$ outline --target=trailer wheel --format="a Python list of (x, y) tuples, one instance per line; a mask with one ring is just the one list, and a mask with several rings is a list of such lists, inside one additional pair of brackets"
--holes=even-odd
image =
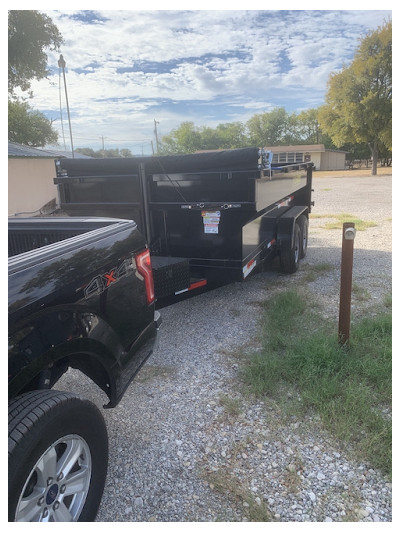
[(108, 439), (104, 419), (95, 405), (72, 394), (58, 391), (48, 390), (28, 392), (12, 400), (9, 405), (8, 469), (9, 473), (9, 522), (41, 522), (94, 521), (100, 503), (106, 478), (108, 458)]
[(300, 228), (301, 235), (300, 250), (300, 259), (303, 259), (306, 255), (308, 243), (308, 219), (305, 215), (301, 215), (298, 220), (298, 224)]
[(289, 246), (285, 247), (281, 250), (280, 259), (281, 268), (284, 273), (295, 273), (298, 269), (300, 259), (301, 247), (301, 231), (298, 223), (296, 222), (294, 226), (293, 232), (294, 232), (292, 241)]

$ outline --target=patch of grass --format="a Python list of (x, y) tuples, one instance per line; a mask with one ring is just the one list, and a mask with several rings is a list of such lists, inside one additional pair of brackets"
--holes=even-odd
[(388, 308), (392, 308), (392, 294), (389, 294), (385, 296), (384, 301), (384, 306)]
[(300, 492), (299, 491), (302, 483), (301, 478), (299, 472), (303, 471), (304, 467), (303, 462), (301, 458), (296, 456), (292, 462), (288, 464), (285, 470), (284, 475), (283, 483), (286, 487), (289, 492), (294, 493)]
[(230, 416), (236, 417), (237, 416), (241, 413), (241, 402), (237, 399), (236, 398), (232, 398), (226, 395), (224, 395), (219, 398), (219, 402), (221, 406), (223, 406), (224, 409), (227, 415)]
[(356, 283), (352, 283), (352, 293), (357, 300), (360, 301), (367, 301), (371, 299), (371, 296), (367, 289), (361, 286)]
[(334, 269), (334, 265), (327, 263), (322, 263), (318, 264), (312, 265), (309, 264), (304, 266), (305, 273), (303, 279), (307, 282), (313, 282), (321, 276), (328, 272), (332, 271)]
[(312, 214), (311, 217), (317, 219), (337, 219), (333, 222), (327, 222), (323, 227), (326, 229), (342, 229), (345, 222), (350, 222), (354, 223), (357, 231), (363, 231), (371, 227), (376, 227), (377, 223), (373, 221), (365, 221), (351, 214), (345, 213), (338, 214), (328, 214), (318, 215)]
[(353, 325), (348, 346), (344, 347), (339, 345), (336, 331), (332, 333), (332, 326), (311, 308), (308, 296), (291, 290), (276, 295), (266, 307), (264, 323), (263, 349), (252, 357), (244, 369), (245, 378), (252, 391), (260, 395), (271, 394), (277, 397), (281, 386), (293, 386), (301, 396), (303, 408), (317, 411), (326, 427), (338, 438), (352, 443), (360, 457), (367, 460), (374, 466), (389, 474), (391, 470), (391, 422), (382, 415), (382, 407), (391, 405), (391, 330), (392, 326), (391, 313), (365, 319)]
[(262, 501), (258, 503), (251, 491), (245, 488), (242, 481), (231, 475), (225, 470), (222, 470), (214, 472), (208, 472), (206, 476), (207, 481), (212, 489), (222, 494), (238, 504), (243, 506), (243, 511), (249, 522), (268, 522), (272, 521), (272, 516), (266, 504)]

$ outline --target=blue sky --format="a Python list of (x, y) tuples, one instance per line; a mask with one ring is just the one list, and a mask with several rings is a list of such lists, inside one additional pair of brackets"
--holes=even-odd
[[(391, 10), (266, 10), (252, 8), (252, 1), (240, 5), (250, 7), (250, 11), (205, 9), (197, 10), (168, 9), (143, 11), (129, 10), (40, 10), (50, 16), (66, 40), (61, 51), (66, 62), (66, 77), (74, 147), (106, 148), (130, 148), (134, 154), (150, 154), (155, 141), (154, 119), (160, 138), (185, 121), (213, 127), (220, 123), (239, 121), (245, 122), (254, 115), (282, 106), (290, 113), (323, 105), (329, 75), (351, 61), (361, 38), (390, 18)], [(48, 52), (51, 74), (48, 79), (33, 83), (34, 98), (30, 104), (54, 120), (54, 127), (59, 131), (61, 147), (70, 148), (65, 96), (58, 66), (59, 53)]]

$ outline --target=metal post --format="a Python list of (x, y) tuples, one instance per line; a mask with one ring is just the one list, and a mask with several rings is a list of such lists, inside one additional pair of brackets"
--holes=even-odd
[(349, 222), (343, 224), (342, 245), (341, 283), (340, 288), (339, 322), (338, 334), (339, 336), (339, 343), (345, 345), (348, 343), (350, 335), (351, 296), (352, 286), (353, 256), (354, 244), (354, 240), (356, 232), (354, 223)]
[(159, 122), (154, 119), (154, 126), (155, 126), (154, 130), (155, 134), (156, 142), (157, 155), (159, 155), (159, 142), (157, 128), (157, 124), (159, 124)]
[(66, 80), (65, 73), (65, 69), (66, 63), (64, 59), (62, 54), (61, 53), (58, 63), (59, 67), (62, 68), (64, 84), (66, 100), (68, 118), (70, 134), (71, 148), (72, 154), (72, 158), (74, 158), (74, 150), (73, 146), (72, 133), (70, 115), (68, 99), (67, 90)]

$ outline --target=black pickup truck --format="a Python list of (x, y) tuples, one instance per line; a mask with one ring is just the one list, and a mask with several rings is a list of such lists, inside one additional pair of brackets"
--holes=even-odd
[(102, 218), (63, 218), (9, 219), (9, 362), (8, 369), (9, 391), (9, 521), (92, 521), (95, 517), (103, 494), (108, 462), (108, 438), (103, 416), (94, 404), (70, 391), (62, 392), (52, 388), (68, 368), (79, 369), (96, 383), (108, 396), (107, 408), (115, 407), (131, 381), (153, 350), (160, 321), (159, 313), (154, 309), (154, 290), (150, 254), (144, 238), (133, 221)]

